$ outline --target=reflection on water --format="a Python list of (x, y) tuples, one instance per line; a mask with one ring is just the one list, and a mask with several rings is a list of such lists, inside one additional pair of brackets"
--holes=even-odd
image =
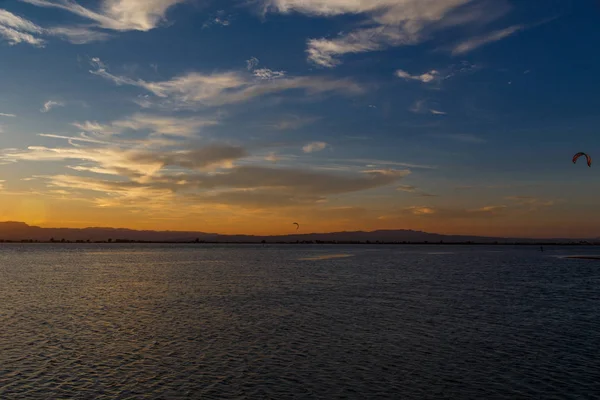
[[(533, 247), (483, 246), (359, 246), (109, 245), (54, 245), (3, 245), (0, 252), (0, 399), (201, 399), (374, 398), (407, 399), (449, 398), (453, 399), (592, 398), (600, 392), (600, 356), (600, 276), (596, 262), (554, 257), (559, 255), (595, 253), (585, 248), (546, 248), (543, 254)], [(325, 255), (354, 255), (345, 259)]]

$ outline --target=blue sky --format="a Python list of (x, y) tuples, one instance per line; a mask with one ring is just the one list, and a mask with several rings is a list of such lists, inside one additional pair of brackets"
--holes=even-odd
[(410, 228), (449, 233), (552, 236), (597, 236), (599, 187), (594, 167), (570, 163), (573, 153), (584, 150), (593, 156), (598, 148), (597, 79), (600, 7), (597, 1), (435, 0), (258, 0), (246, 1), (168, 0), (7, 0), (0, 3), (0, 175), (2, 185), (0, 219), (14, 219), (45, 226), (79, 226), (98, 225), (252, 233), (287, 233), (299, 219), (313, 231)]

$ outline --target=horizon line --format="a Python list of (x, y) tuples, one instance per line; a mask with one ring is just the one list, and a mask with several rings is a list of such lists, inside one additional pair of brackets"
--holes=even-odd
[[(69, 227), (45, 227), (34, 225), (21, 221), (8, 220), (10, 221), (0, 221), (0, 225), (5, 224), (16, 224), (23, 225), (29, 228), (36, 228), (46, 230), (71, 230), (80, 231), (97, 229), (98, 230), (124, 230), (134, 232), (141, 232), (195, 234), (209, 235), (225, 237), (241, 237), (272, 238), (279, 238), (299, 236), (322, 235), (329, 235), (355, 233), (359, 233), (370, 234), (380, 232), (411, 232), (417, 234), (422, 234), (446, 237), (456, 237), (491, 240), (505, 240), (545, 241), (545, 242), (554, 240), (561, 241), (580, 241), (599, 240), (600, 237), (549, 237), (545, 238), (535, 237), (492, 236), (471, 234), (446, 234), (419, 230), (399, 228), (395, 229), (353, 230), (322, 232), (275, 234), (226, 234), (220, 233), (189, 230), (164, 230), (123, 228), (113, 227), (91, 226), (81, 228)], [(423, 243), (423, 241), (409, 241), (415, 243)]]

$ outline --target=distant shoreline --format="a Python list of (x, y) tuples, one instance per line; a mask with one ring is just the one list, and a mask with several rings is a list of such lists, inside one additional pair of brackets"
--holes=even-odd
[(112, 245), (121, 244), (188, 244), (192, 245), (221, 244), (252, 245), (374, 245), (414, 245), (437, 246), (441, 245), (458, 246), (532, 246), (540, 247), (549, 246), (600, 246), (600, 242), (427, 242), (395, 242), (343, 241), (275, 241), (271, 242), (253, 241), (149, 241), (117, 239), (113, 241), (88, 241), (78, 240), (72, 241), (68, 240), (62, 241), (13, 240), (0, 240), (0, 244), (79, 244), (108, 244)]

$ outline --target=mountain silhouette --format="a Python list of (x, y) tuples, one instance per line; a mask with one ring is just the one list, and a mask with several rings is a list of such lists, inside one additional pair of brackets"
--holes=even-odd
[(447, 235), (410, 230), (347, 231), (340, 232), (297, 234), (266, 236), (246, 235), (224, 235), (213, 233), (186, 231), (167, 231), (137, 230), (118, 228), (97, 227), (81, 228), (44, 228), (20, 222), (9, 221), (0, 223), (0, 241), (38, 241), (42, 242), (53, 241), (82, 241), (86, 242), (113, 241), (172, 242), (233, 242), (248, 243), (267, 242), (271, 243), (280, 242), (330, 242), (353, 243), (361, 242), (382, 243), (469, 243), (571, 243), (583, 241), (598, 241), (587, 239), (572, 239), (558, 238), (548, 239), (495, 237), (460, 235)]

